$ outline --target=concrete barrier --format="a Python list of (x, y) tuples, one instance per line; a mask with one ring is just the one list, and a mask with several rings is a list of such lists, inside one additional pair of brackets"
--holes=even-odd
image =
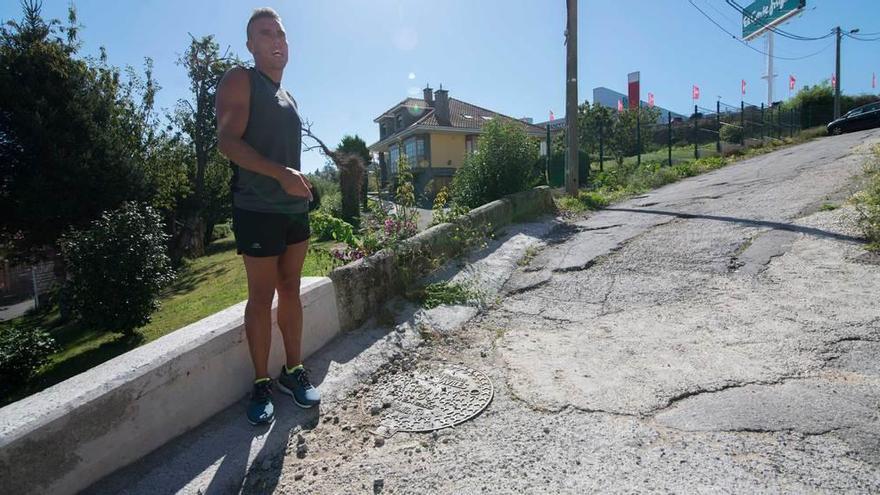
[(376, 314), (383, 303), (401, 291), (403, 287), (399, 257), (411, 253), (444, 261), (457, 254), (458, 250), (452, 238), (457, 226), (491, 231), (517, 220), (553, 211), (554, 207), (551, 189), (545, 185), (530, 190), (517, 193), (481, 206), (472, 210), (456, 222), (437, 225), (405, 241), (398, 253), (383, 251), (332, 271), (329, 275), (336, 287), (337, 305), (344, 310), (340, 317), (340, 324), (343, 331), (354, 329)]
[[(244, 301), (111, 360), (41, 392), (0, 409), (0, 493), (76, 493), (114, 471), (133, 462), (242, 399), (250, 390), (253, 371), (243, 326)], [(385, 251), (334, 270), (329, 277), (305, 277), (300, 290), (304, 311), (303, 358), (310, 356), (343, 330), (356, 328), (403, 288), (397, 260), (399, 254)], [(406, 249), (445, 260), (461, 251), (452, 235), (460, 225), (493, 230), (519, 219), (553, 210), (551, 189), (543, 187), (506, 197), (475, 209), (455, 224), (439, 224), (406, 241)], [(276, 318), (277, 300), (273, 310), (273, 343), (269, 369), (275, 374), (285, 360)]]
[[(0, 476), (3, 493), (75, 493), (112, 472), (134, 461), (242, 399), (250, 390), (253, 371), (243, 326), (243, 302), (122, 355), (39, 393), (0, 409)], [(303, 356), (309, 356), (331, 340), (340, 330), (335, 294), (331, 280), (325, 277), (305, 277), (302, 282), (301, 295), (304, 311)], [(276, 305), (273, 309), (273, 345), (269, 368), (273, 373), (280, 369), (285, 359), (275, 315)]]

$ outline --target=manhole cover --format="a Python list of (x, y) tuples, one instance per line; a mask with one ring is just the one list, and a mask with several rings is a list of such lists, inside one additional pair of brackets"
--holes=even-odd
[(472, 418), (484, 410), (493, 398), (493, 386), (488, 377), (480, 372), (460, 365), (446, 364), (419, 370), (410, 371), (391, 376), (384, 382), (377, 384), (363, 400), (362, 405), (368, 414), (381, 410), (382, 425), (393, 431), (418, 432), (431, 431), (453, 426)]

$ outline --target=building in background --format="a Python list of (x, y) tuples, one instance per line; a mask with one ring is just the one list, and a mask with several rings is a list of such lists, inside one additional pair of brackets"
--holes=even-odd
[(545, 129), (531, 124), (528, 118), (516, 119), (448, 96), (448, 90), (442, 89), (435, 91), (428, 87), (423, 90), (423, 99), (407, 98), (384, 112), (374, 120), (379, 126), (379, 140), (368, 147), (371, 153), (377, 154), (383, 184), (394, 180), (400, 155), (406, 155), (413, 172), (417, 197), (430, 196), (449, 184), (456, 170), (460, 168), (466, 156), (475, 150), (484, 124), (494, 120), (517, 123), (528, 135), (544, 141), (546, 134)]

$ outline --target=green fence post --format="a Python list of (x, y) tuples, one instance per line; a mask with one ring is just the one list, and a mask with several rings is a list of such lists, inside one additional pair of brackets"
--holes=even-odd
[(672, 119), (671, 112), (667, 110), (668, 128), (668, 164), (671, 168), (672, 164)]
[(745, 136), (746, 132), (744, 114), (744, 101), (741, 100), (741, 115), (740, 113), (741, 121), (741, 137), (740, 144), (744, 146)]
[(695, 103), (694, 108), (694, 113), (693, 117), (694, 121), (694, 130), (693, 134), (694, 140), (694, 153), (695, 159), (699, 159), (699, 150), (698, 146), (699, 141), (698, 136), (698, 107)]
[(716, 125), (717, 129), (716, 142), (716, 150), (720, 155), (721, 151), (721, 138), (720, 133), (721, 129), (720, 110), (720, 99), (716, 103)]

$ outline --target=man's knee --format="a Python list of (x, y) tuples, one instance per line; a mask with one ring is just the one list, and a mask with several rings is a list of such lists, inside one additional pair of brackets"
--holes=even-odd
[(255, 308), (271, 308), (274, 297), (274, 287), (270, 289), (268, 288), (256, 290), (250, 290), (248, 296), (248, 306)]
[(289, 278), (291, 279), (281, 280), (278, 284), (277, 289), (279, 297), (288, 298), (299, 298), (300, 290), (300, 278)]

